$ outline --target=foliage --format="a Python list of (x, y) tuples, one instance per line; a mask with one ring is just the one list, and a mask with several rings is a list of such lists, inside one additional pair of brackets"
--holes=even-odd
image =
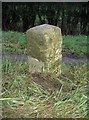
[(63, 55), (66, 56), (66, 55), (72, 57), (87, 57), (88, 53), (88, 50), (87, 49), (89, 45), (87, 38), (87, 36), (80, 36), (82, 35), (76, 36), (70, 36), (66, 35), (68, 36), (63, 36)]
[[(2, 100), (3, 106), (3, 117), (12, 118), (22, 118), (30, 118), (34, 117), (39, 118), (53, 118), (51, 117), (60, 118), (83, 118), (87, 116), (87, 110), (86, 112), (87, 104), (87, 96), (86, 92), (87, 88), (87, 83), (84, 81), (87, 81), (87, 74), (85, 73), (89, 72), (88, 70), (87, 72), (86, 66), (87, 68), (86, 64), (85, 64), (81, 66), (74, 66), (77, 68), (75, 69), (69, 69), (69, 74), (66, 73), (68, 73), (67, 68), (69, 67), (63, 64), (62, 70), (62, 74), (63, 74), (60, 79), (66, 82), (65, 79), (71, 79), (70, 81), (77, 85), (77, 88), (73, 90), (69, 90), (70, 86), (67, 80), (67, 86), (66, 86), (62, 84), (61, 88), (57, 89), (53, 92), (50, 91), (50, 92), (45, 88), (44, 90), (43, 84), (39, 85), (36, 81), (34, 82), (35, 77), (32, 77), (32, 75), (28, 73), (28, 63), (16, 62), (14, 62), (8, 58), (3, 60), (3, 78), (2, 87), (3, 85), (2, 94), (3, 99), (2, 97), (0, 100)], [(76, 78), (76, 70), (79, 73)], [(72, 78), (71, 77), (71, 73), (72, 74), (74, 74), (74, 78)], [(47, 78), (44, 74), (42, 79), (43, 79)], [(81, 70), (81, 67), (85, 68), (82, 72)], [(38, 79), (41, 79), (39, 78), (43, 76), (38, 76)], [(66, 77), (64, 77), (64, 75), (69, 75)], [(85, 78), (81, 79), (83, 75), (83, 77)], [(79, 81), (79, 80), (81, 80), (80, 84)], [(6, 67), (9, 66), (8, 68)]]
[[(64, 35), (63, 37), (62, 50), (63, 48), (62, 52), (63, 56), (75, 57), (79, 58), (78, 57), (84, 58), (82, 57), (87, 57), (88, 55), (88, 51), (87, 49), (89, 45), (89, 43), (87, 39), (87, 36), (83, 35), (84, 36), (78, 35), (80, 36), (71, 36), (67, 35), (67, 36)], [(8, 54), (6, 53), (11, 54), (27, 54), (27, 48), (28, 40), (26, 36), (26, 34), (17, 32), (7, 31), (9, 32), (2, 32), (3, 41), (2, 50), (3, 48), (3, 53)]]
[[(38, 74), (34, 73), (34, 74), (29, 73), (28, 70), (28, 62), (24, 61), (14, 61), (7, 55), (6, 57), (2, 59), (2, 91), (0, 101), (0, 107), (2, 107), (3, 111), (3, 117), (6, 118), (58, 118), (83, 118), (87, 117), (88, 109), (87, 105), (88, 95), (88, 89), (87, 85), (88, 79), (89, 69), (87, 69), (88, 63), (72, 65), (74, 64), (66, 64), (62, 63), (62, 74), (58, 78), (54, 78), (53, 75), (43, 74), (44, 73)], [(8, 31), (9, 32), (3, 32), (3, 53), (11, 55), (12, 53), (19, 54), (26, 54), (27, 52), (25, 50), (27, 46), (27, 39), (25, 35), (26, 34), (21, 33)], [(78, 51), (77, 47), (82, 50), (84, 57), (85, 55), (84, 47), (89, 44), (87, 44), (86, 36), (63, 36), (63, 54), (64, 56), (70, 54), (72, 54), (73, 49), (74, 50), (74, 54), (79, 57), (79, 56), (82, 57), (81, 52), (79, 49), (79, 51), (77, 55), (76, 48)], [(11, 52), (14, 48), (15, 50), (16, 51), (12, 52)], [(20, 45), (17, 47), (16, 49), (16, 45)], [(9, 48), (7, 52), (6, 49)], [(20, 50), (22, 52), (19, 52), (19, 48)], [(79, 47), (82, 46), (82, 48)], [(10, 46), (12, 45), (13, 47)], [(67, 50), (69, 49), (70, 51)], [(2, 100), (2, 105), (1, 103)]]
[(8, 54), (12, 53), (17, 54), (28, 53), (26, 52), (27, 44), (27, 38), (25, 34), (23, 33), (21, 33), (10, 31), (6, 32), (2, 32), (2, 36), (3, 40), (2, 38), (3, 44), (2, 45), (3, 53), (8, 53)]
[(60, 2), (56, 3), (52, 2), (53, 3), (48, 2), (42, 3), (38, 2), (20, 3), (14, 2), (8, 3), (2, 3), (2, 26), (3, 30), (11, 30), (24, 31), (24, 33), (27, 29), (36, 25), (47, 23), (53, 25), (59, 26), (62, 30), (62, 34), (66, 34), (65, 35), (69, 34), (73, 35), (80, 34), (88, 34), (89, 30), (88, 31), (89, 23), (89, 18), (88, 16), (89, 12), (89, 8), (87, 3), (77, 3), (79, 4), (73, 3), (66, 3)]

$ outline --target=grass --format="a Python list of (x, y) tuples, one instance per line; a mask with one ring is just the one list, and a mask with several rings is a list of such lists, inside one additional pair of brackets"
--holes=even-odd
[[(62, 46), (63, 44), (62, 48), (63, 48), (62, 52), (63, 56), (66, 56), (79, 57), (83, 58), (87, 56), (88, 54), (88, 52), (87, 47), (89, 46), (89, 42), (87, 40), (87, 36), (83, 35), (85, 36), (78, 35), (80, 36), (72, 36), (66, 35), (68, 36), (63, 36), (63, 42)], [(27, 38), (25, 33), (21, 33), (9, 31), (7, 32), (2, 32), (3, 40), (3, 53), (12, 54), (27, 54)]]
[[(6, 57), (2, 62), (2, 80), (3, 78), (2, 85), (2, 91), (0, 101), (2, 100), (2, 104), (3, 116), (5, 118), (53, 118), (83, 118), (87, 117), (87, 87), (88, 78), (87, 73), (88, 75), (89, 71), (87, 68), (88, 64), (84, 63), (84, 64), (73, 65), (67, 64), (62, 64), (62, 75), (57, 78), (53, 78), (53, 76), (52, 75), (42, 74), (44, 73), (38, 74), (36, 73), (32, 74), (28, 72), (28, 62), (14, 61), (8, 57)], [(27, 54), (26, 45), (27, 47), (27, 39), (25, 35), (25, 34), (14, 32), (7, 31), (9, 32), (3, 32), (3, 38), (4, 36), (3, 43), (3, 53), (6, 54)], [(76, 37), (68, 36), (64, 36), (63, 39), (63, 50), (67, 50), (62, 52), (64, 56), (71, 54), (72, 56), (72, 51), (74, 48), (74, 55), (82, 57), (85, 57), (87, 51), (85, 51), (86, 42), (86, 36), (74, 36)], [(77, 46), (78, 47), (83, 44), (85, 45), (80, 48), (83, 49), (83, 55), (80, 50), (79, 48), (78, 54), (75, 47)], [(74, 39), (73, 40), (72, 42), (70, 38)], [(73, 41), (75, 40), (76, 42)]]
[[(60, 78), (58, 78), (58, 79), (63, 81), (64, 85), (63, 83), (60, 88), (56, 88), (55, 90), (52, 89), (56, 86), (54, 86), (49, 90), (50, 89), (44, 87), (41, 83), (36, 83), (38, 82), (34, 81), (35, 77), (28, 73), (28, 63), (14, 62), (8, 58), (3, 61), (3, 81), (2, 85), (3, 87), (2, 95), (3, 99), (1, 99), (3, 102), (3, 117), (12, 118), (22, 118), (30, 118), (34, 117), (41, 118), (49, 118), (53, 117), (58, 118), (62, 117), (63, 118), (75, 118), (79, 117), (80, 118), (84, 118), (87, 114), (86, 108), (87, 106), (87, 96), (86, 92), (87, 86), (87, 71), (87, 66), (88, 65), (84, 64), (81, 66), (75, 66), (74, 69), (71, 68), (68, 70), (68, 65), (62, 64), (62, 74)], [(42, 80), (46, 78), (47, 80), (47, 84), (49, 84), (48, 80), (51, 78), (47, 79), (47, 76), (42, 74), (43, 75), (38, 76), (38, 80), (41, 77)], [(76, 85), (77, 87), (76, 89), (72, 90), (72, 85)], [(81, 67), (83, 68), (81, 72)], [(73, 74), (73, 77), (70, 75)], [(48, 87), (50, 88), (50, 84)], [(56, 78), (55, 81), (56, 83)], [(71, 72), (72, 70), (72, 74)], [(76, 75), (77, 73), (77, 77)]]
[(66, 35), (68, 36), (63, 36), (63, 55), (66, 56), (82, 57), (80, 58), (85, 57), (88, 55), (87, 47), (89, 46), (89, 43), (87, 39), (87, 36), (80, 36), (82, 35), (76, 36), (70, 36)]
[(26, 51), (27, 49), (26, 50), (27, 46), (27, 39), (25, 34), (23, 33), (21, 33), (10, 31), (6, 32), (2, 32), (2, 40), (3, 44), (2, 45), (3, 53), (6, 54), (23, 54), (28, 52)]

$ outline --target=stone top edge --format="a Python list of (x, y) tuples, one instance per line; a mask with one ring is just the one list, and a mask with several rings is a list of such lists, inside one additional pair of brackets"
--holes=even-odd
[(38, 25), (27, 30), (26, 33), (31, 30), (34, 30), (36, 28), (42, 28), (45, 27), (43, 28), (50, 27), (48, 28), (55, 27), (60, 30), (62, 30), (58, 27), (53, 25), (47, 24), (41, 24), (43, 25)]

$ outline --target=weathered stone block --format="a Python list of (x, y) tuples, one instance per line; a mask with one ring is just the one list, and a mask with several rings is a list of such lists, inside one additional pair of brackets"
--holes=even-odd
[(41, 72), (44, 65), (45, 64), (37, 59), (33, 58), (30, 56), (28, 56), (29, 67), (29, 71), (30, 73)]
[(35, 58), (44, 63), (43, 70), (44, 72), (48, 72), (56, 74), (60, 74), (61, 72), (61, 66), (62, 56), (61, 52), (62, 48), (62, 40), (61, 29), (58, 27), (52, 25), (44, 24), (42, 25), (40, 25), (29, 29), (29, 31), (28, 29), (26, 33), (28, 37), (28, 55), (30, 55), (34, 58)]

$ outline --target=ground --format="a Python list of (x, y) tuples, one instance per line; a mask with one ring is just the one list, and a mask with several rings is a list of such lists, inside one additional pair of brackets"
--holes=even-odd
[[(3, 113), (3, 117), (6, 118), (35, 118), (33, 117), (40, 118), (54, 118), (52, 117), (59, 118), (85, 118), (87, 115), (87, 84), (88, 80), (87, 75), (89, 71), (87, 67), (89, 63), (86, 58), (87, 53), (87, 48), (89, 44), (87, 40), (86, 36), (63, 36), (63, 49), (62, 53), (63, 57), (62, 68), (62, 75), (57, 78), (56, 79), (53, 75), (40, 73), (36, 73), (32, 74), (28, 72), (28, 65), (26, 55), (27, 57), (27, 40), (25, 34), (21, 33), (8, 31), (3, 33), (3, 53), (4, 55), (2, 63), (3, 63), (2, 70), (2, 100), (1, 98), (3, 104), (2, 107)], [(9, 55), (10, 57), (7, 56)], [(22, 56), (24, 55), (25, 57)]]

